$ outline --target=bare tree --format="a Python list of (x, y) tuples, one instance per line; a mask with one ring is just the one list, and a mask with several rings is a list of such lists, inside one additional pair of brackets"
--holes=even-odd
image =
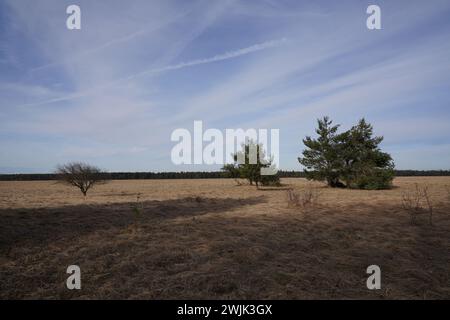
[(76, 187), (80, 189), (85, 197), (88, 191), (96, 184), (104, 183), (107, 181), (105, 173), (99, 168), (85, 163), (79, 162), (74, 162), (58, 166), (56, 172), (58, 179), (62, 182)]

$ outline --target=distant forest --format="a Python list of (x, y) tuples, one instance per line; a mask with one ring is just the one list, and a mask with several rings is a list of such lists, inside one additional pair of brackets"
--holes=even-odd
[[(214, 172), (113, 172), (104, 174), (106, 179), (117, 180), (146, 179), (199, 179), (222, 178), (228, 178), (224, 172), (220, 171), (216, 171)], [(56, 174), (0, 174), (0, 181), (26, 181), (49, 180), (56, 180)], [(415, 170), (396, 170), (395, 172), (396, 176), (450, 176), (450, 170), (427, 170), (423, 171)], [(306, 177), (303, 171), (279, 171), (278, 174), (281, 177)]]

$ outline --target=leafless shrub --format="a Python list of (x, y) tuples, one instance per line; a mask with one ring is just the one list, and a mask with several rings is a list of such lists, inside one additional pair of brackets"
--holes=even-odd
[(56, 172), (55, 172), (59, 181), (79, 188), (83, 195), (86, 196), (89, 189), (90, 189), (96, 184), (104, 183), (107, 181), (105, 173), (98, 168), (94, 166), (84, 163), (78, 162), (70, 163), (58, 166)]
[(300, 195), (292, 189), (288, 189), (287, 192), (287, 201), (288, 207), (294, 207), (299, 206), (300, 200)]
[(427, 214), (428, 216), (430, 226), (434, 223), (432, 222), (433, 214), (433, 207), (432, 202), (429, 195), (427, 186), (421, 188), (416, 182), (414, 191), (403, 192), (402, 197), (402, 205), (404, 209), (409, 213), (411, 220), (413, 224), (417, 223), (417, 219), (419, 215)]
[(206, 200), (202, 197), (200, 196), (197, 196), (193, 197), (186, 197), (185, 200), (189, 202), (193, 202), (200, 203), (204, 202)]
[(297, 193), (294, 189), (287, 190), (287, 199), (288, 207), (300, 207), (303, 211), (307, 211), (310, 207), (311, 208), (315, 207), (318, 203), (320, 193), (318, 189), (309, 185), (304, 189)]
[(133, 213), (135, 214), (135, 218), (137, 222), (140, 218), (141, 218), (143, 210), (143, 204), (140, 200), (141, 193), (138, 193), (136, 197), (136, 202), (133, 206)]
[(136, 231), (138, 229), (139, 223), (142, 218), (144, 208), (144, 204), (140, 201), (141, 193), (138, 193), (136, 197), (136, 201), (132, 208), (134, 215), (135, 220), (134, 223), (134, 231)]

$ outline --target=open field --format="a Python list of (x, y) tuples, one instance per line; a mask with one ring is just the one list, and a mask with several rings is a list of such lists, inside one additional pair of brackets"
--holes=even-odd
[[(95, 298), (167, 299), (174, 298), (197, 299), (242, 299), (379, 298), (450, 299), (450, 204), (445, 186), (450, 184), (450, 177), (396, 178), (393, 190), (377, 191), (330, 189), (316, 183), (320, 190), (319, 205), (307, 212), (287, 205), (285, 188), (258, 190), (251, 186), (235, 186), (233, 180), (137, 180), (115, 181), (93, 188), (85, 200), (78, 190), (50, 181), (26, 182), (0, 182), (0, 298), (46, 298), (50, 299)], [(402, 192), (413, 189), (416, 182), (428, 186), (434, 208), (433, 226), (422, 216), (414, 226), (401, 206)], [(366, 268), (373, 264), (380, 265), (382, 273), (382, 289), (370, 291), (366, 287)], [(73, 264), (81, 266), (82, 290), (66, 289), (66, 267)], [(301, 191), (307, 184), (306, 179), (282, 179), (284, 185)], [(139, 192), (140, 196), (141, 217), (132, 212)]]

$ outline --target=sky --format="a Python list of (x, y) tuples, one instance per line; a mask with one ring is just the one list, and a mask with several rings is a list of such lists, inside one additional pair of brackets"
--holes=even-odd
[[(219, 165), (174, 165), (171, 160), (171, 151), (177, 142), (171, 141), (171, 133), (178, 128), (193, 130), (194, 120), (201, 120), (205, 129), (280, 129), (280, 168), (286, 170), (302, 170), (297, 158), (303, 150), (302, 139), (307, 135), (314, 135), (316, 119), (327, 115), (345, 131), (363, 117), (373, 125), (375, 134), (385, 136), (381, 148), (392, 155), (397, 169), (450, 169), (450, 1), (373, 1), (194, 0), (190, 1), (152, 0), (85, 0), (0, 0), (0, 173), (51, 173), (59, 163), (82, 161), (94, 164), (108, 171), (185, 171), (218, 170)], [(381, 30), (369, 30), (366, 26), (367, 8), (372, 3), (381, 8)], [(73, 3), (81, 7), (81, 30), (68, 30), (66, 8)]]

